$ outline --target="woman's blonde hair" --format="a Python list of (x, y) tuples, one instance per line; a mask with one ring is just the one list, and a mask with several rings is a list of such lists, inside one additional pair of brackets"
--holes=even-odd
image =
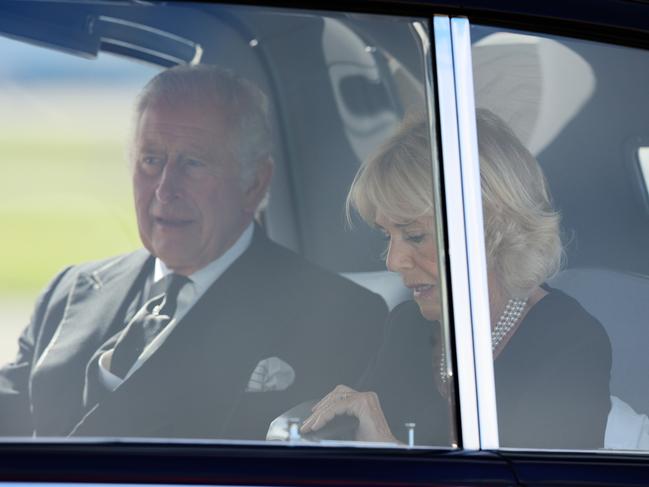
[[(552, 207), (546, 181), (539, 164), (502, 120), (490, 111), (478, 109), (477, 122), (486, 252), (489, 269), (510, 297), (525, 297), (536, 287), (554, 275), (560, 269), (562, 248), (559, 233), (560, 216)], [(434, 147), (431, 151), (429, 126), (424, 116), (414, 115), (406, 118), (397, 131), (357, 172), (347, 198), (348, 216), (354, 207), (364, 220), (373, 225), (378, 212), (393, 222), (407, 222), (429, 214), (432, 218), (433, 205), (431, 153), (435, 158)]]

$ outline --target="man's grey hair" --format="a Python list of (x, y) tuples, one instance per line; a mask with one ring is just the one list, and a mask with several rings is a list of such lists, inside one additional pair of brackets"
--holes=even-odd
[[(477, 114), (477, 125), (486, 253), (488, 266), (510, 297), (526, 297), (538, 286), (558, 272), (563, 254), (560, 236), (560, 216), (552, 207), (546, 181), (539, 164), (502, 120), (488, 110), (478, 109)], [(425, 116), (420, 114), (406, 118), (397, 131), (375, 154), (361, 166), (352, 184), (347, 201), (348, 216), (354, 207), (365, 221), (374, 225), (378, 212), (394, 222), (407, 222), (425, 216), (433, 217), (433, 194), (431, 154), (435, 157), (434, 144), (431, 151), (428, 122)]]
[(177, 66), (161, 72), (149, 81), (138, 97), (135, 108), (135, 121), (136, 131), (140, 120), (147, 107), (159, 103), (176, 103), (180, 100), (184, 102), (210, 106), (224, 114), (230, 131), (229, 138), (232, 142), (230, 150), (240, 165), (242, 186), (246, 188), (252, 184), (257, 170), (262, 162), (272, 162), (272, 139), (269, 121), (269, 107), (266, 95), (252, 82), (227, 69), (213, 65), (200, 64), (191, 66)]

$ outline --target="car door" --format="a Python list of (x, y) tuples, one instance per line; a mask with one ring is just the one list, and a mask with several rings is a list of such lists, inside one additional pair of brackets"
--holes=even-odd
[[(212, 64), (226, 68), (258, 85), (270, 101), (274, 170), (268, 201), (256, 218), (268, 238), (321, 268), (377, 295), (390, 315), (365, 336), (352, 327), (333, 337), (300, 331), (272, 337), (275, 349), (292, 357), (312, 357), (314, 384), (352, 354), (347, 345), (364, 342), (362, 375), (353, 386), (360, 392), (388, 380), (377, 369), (393, 373), (382, 399), (395, 442), (303, 438), (287, 423), (275, 439), (209, 435), (178, 436), (106, 435), (90, 438), (51, 438), (22, 432), (2, 438), (0, 478), (8, 482), (150, 483), (238, 485), (425, 484), (441, 485), (642, 484), (647, 475), (644, 457), (646, 426), (643, 342), (645, 277), (646, 159), (646, 33), (636, 32), (644, 7), (619, 8), (629, 20), (599, 30), (588, 26), (573, 10), (546, 12), (449, 5), (358, 4), (325, 8), (180, 2), (148, 3), (7, 1), (3, 4), (0, 25), (5, 51), (3, 144), (6, 150), (3, 219), (9, 231), (4, 243), (7, 264), (2, 279), (5, 329), (2, 377), (5, 395), (25, 397), (29, 408), (20, 411), (31, 421), (30, 369), (43, 355), (21, 357), (34, 327), (21, 334), (40, 291), (60, 268), (141, 248), (131, 200), (129, 145), (133, 103), (145, 82), (164, 69), (178, 65)], [(575, 391), (561, 389), (563, 372), (547, 367), (542, 347), (527, 349), (504, 370), (494, 358), (492, 329), (502, 315), (494, 310), (491, 210), (483, 205), (481, 122), (475, 109), (485, 109), (501, 118), (539, 165), (559, 221), (563, 266), (537, 284), (566, 294), (603, 327), (611, 347), (610, 413), (585, 427), (605, 431), (602, 444), (589, 448), (566, 448), (555, 435), (539, 449), (537, 432), (553, 432), (566, 418), (550, 406)], [(346, 216), (346, 201), (356, 174), (416, 115), (425, 126), (429, 162), (425, 183), (437, 281), (433, 297), (440, 311), (429, 324), (435, 336), (407, 335), (410, 323), (391, 319), (415, 297), (406, 271), (387, 262), (395, 235), (379, 231), (352, 208)], [(259, 400), (245, 389), (232, 412), (256, 422), (259, 403), (270, 421), (294, 404), (272, 391)], [(508, 384), (527, 386), (522, 406), (512, 409), (518, 388), (501, 386), (506, 373)], [(266, 328), (282, 329), (285, 313), (267, 316)], [(3, 425), (26, 420), (3, 409)], [(554, 388), (561, 397), (542, 394), (548, 375)], [(299, 299), (277, 293), (284, 310)], [(331, 391), (323, 386), (315, 397), (294, 396), (315, 401)], [(441, 423), (446, 434), (441, 440), (430, 432)], [(592, 403), (576, 403), (584, 419)], [(508, 444), (511, 427), (525, 432)], [(594, 10), (591, 20), (605, 18), (606, 10)], [(591, 362), (606, 371), (606, 356)], [(574, 343), (558, 331), (558, 345)], [(516, 275), (532, 257), (512, 266)], [(430, 383), (444, 376), (444, 391)], [(57, 408), (54, 394), (48, 403), (35, 406)], [(522, 243), (524, 258), (534, 241)], [(541, 329), (536, 344), (548, 338)]]
[[(570, 296), (603, 326), (612, 351), (594, 353), (590, 371), (610, 368), (610, 402), (602, 444), (585, 448), (563, 448), (560, 441), (550, 442), (540, 448), (534, 434), (521, 445), (506, 444), (513, 435), (504, 429), (505, 413), (497, 392), (500, 451), (512, 460), (521, 483), (540, 484), (555, 481), (568, 484), (579, 481), (607, 484), (642, 483), (645, 413), (644, 378), (634, 372), (643, 369), (644, 313), (640, 304), (645, 294), (644, 249), (644, 196), (641, 155), (646, 125), (642, 88), (635, 83), (646, 78), (646, 34), (632, 30), (635, 14), (640, 18), (647, 14), (628, 4), (628, 18), (619, 10), (620, 25), (612, 21), (608, 29), (595, 29), (586, 22), (594, 20), (585, 13), (581, 22), (566, 11), (566, 24), (532, 19), (523, 24), (506, 26), (480, 15), (470, 16), (471, 60), (475, 107), (492, 111), (506, 120), (540, 164), (552, 198), (552, 206), (560, 216), (564, 256), (560, 270), (546, 283)], [(564, 389), (552, 397), (538, 398), (545, 410), (539, 413), (549, 431), (572, 406), (561, 401), (573, 393)], [(556, 368), (553, 384), (561, 384), (580, 367), (576, 365)], [(575, 411), (576, 423), (593, 414), (594, 400)], [(574, 384), (587, 384), (591, 393), (597, 388), (590, 373), (582, 373)], [(555, 349), (563, 347), (558, 339), (548, 350), (548, 361), (559, 362)], [(508, 373), (496, 369), (495, 384)], [(609, 36), (617, 27), (620, 37)], [(553, 410), (554, 419), (543, 415)], [(566, 439), (572, 429), (564, 428)], [(621, 24), (628, 24), (627, 32)]]
[[(269, 96), (275, 171), (267, 204), (260, 207), (255, 232), (260, 232), (319, 268), (317, 275), (348, 290), (343, 294), (321, 295), (318, 301), (336, 302), (362, 317), (369, 302), (379, 303), (384, 312), (362, 334), (359, 322), (339, 333), (335, 307), (329, 311), (331, 323), (314, 328), (318, 313), (302, 318), (303, 326), (255, 340), (234, 354), (241, 357), (265, 346), (273, 357), (259, 363), (294, 365), (308, 356), (312, 373), (296, 369), (296, 381), (316, 382), (346, 362), (357, 364), (357, 375), (371, 367), (383, 337), (386, 312), (413, 298), (398, 273), (386, 271), (382, 234), (352, 212), (353, 229), (345, 218), (345, 199), (358, 168), (396, 131), (407, 112), (421, 112), (429, 141), (440, 136), (436, 77), (452, 83), (453, 67), (434, 64), (435, 28), (427, 16), (378, 15), (371, 13), (189, 3), (134, 5), (88, 2), (8, 2), (3, 4), (2, 33), (8, 67), (2, 80), (7, 92), (3, 102), (14, 121), (5, 121), (4, 135), (12, 163), (6, 165), (4, 218), (14, 229), (5, 243), (11, 265), (5, 272), (7, 322), (23, 322), (7, 330), (3, 375), (3, 481), (34, 481), (33, 473), (48, 481), (209, 483), (290, 484), (346, 482), (355, 477), (362, 481), (465, 483), (467, 473), (475, 484), (514, 483), (510, 468), (497, 455), (480, 450), (473, 368), (466, 258), (448, 260), (442, 187), (449, 187), (452, 221), (464, 220), (458, 154), (445, 155), (451, 180), (441, 179), (441, 149), (429, 148), (426, 192), (435, 204), (429, 216), (436, 249), (430, 256), (440, 263), (435, 300), (441, 308), (436, 341), (421, 342), (424, 356), (446, 350), (443, 365), (449, 380), (441, 405), (443, 439), (429, 439), (428, 427), (409, 416), (392, 424), (398, 442), (381, 442), (299, 438), (285, 428), (265, 442), (266, 429), (258, 437), (215, 435), (211, 426), (188, 433), (143, 435), (131, 428), (124, 436), (107, 433), (100, 438), (51, 438), (30, 429), (34, 417), (64, 417), (80, 406), (79, 369), (69, 376), (56, 372), (74, 343), (79, 348), (72, 311), (63, 311), (61, 323), (47, 302), (58, 302), (60, 278), (56, 278), (37, 304), (30, 324), (24, 328), (39, 290), (63, 267), (131, 251), (141, 246), (129, 192), (134, 169), (138, 119), (131, 110), (145, 82), (171, 66), (217, 65), (251, 81)], [(258, 393), (249, 385), (236, 396), (230, 417), (269, 427), (272, 419), (304, 400), (318, 400), (338, 383), (289, 399), (281, 389)], [(288, 289), (258, 303), (284, 303), (254, 326), (285, 331), (290, 308), (317, 297), (305, 282), (303, 297)], [(187, 377), (181, 383), (169, 376), (168, 402), (158, 401), (147, 410), (134, 406), (123, 413), (155, 424), (174, 400), (173, 390), (184, 391), (196, 381)], [(194, 388), (169, 430), (179, 431), (190, 415), (206, 409), (206, 401), (189, 397), (205, 391)], [(453, 315), (463, 358), (457, 363), (463, 378), (460, 390), (454, 386)], [(143, 362), (141, 371), (164, 357), (179, 332), (174, 329), (166, 342)], [(200, 356), (203, 339), (192, 346), (193, 353), (175, 362), (181, 367)], [(150, 381), (129, 388), (127, 378), (119, 391), (153, 390)], [(414, 374), (429, 378), (434, 370), (429, 359)], [(465, 248), (465, 234), (449, 234), (453, 247)], [(362, 377), (338, 380), (363, 392)], [(96, 270), (93, 289), (101, 289), (109, 278)], [(63, 307), (73, 306), (82, 294), (71, 293), (61, 301)], [(457, 133), (442, 133), (457, 150)], [(347, 301), (372, 294), (367, 303)], [(248, 326), (238, 322), (233, 309), (234, 328)], [(35, 380), (37, 373), (57, 379)], [(39, 467), (25, 470), (24, 460)], [(251, 270), (250, 282), (261, 279)]]

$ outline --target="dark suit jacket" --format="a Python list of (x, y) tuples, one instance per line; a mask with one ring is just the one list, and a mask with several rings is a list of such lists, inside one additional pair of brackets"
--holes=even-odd
[[(58, 275), (39, 298), (31, 322), (20, 338), (20, 350), (15, 362), (0, 369), (0, 435), (66, 436), (70, 434), (90, 436), (225, 438), (263, 439), (271, 420), (299, 402), (320, 397), (338, 384), (353, 384), (360, 377), (378, 347), (386, 308), (381, 298), (340, 277), (313, 266), (290, 251), (271, 242), (257, 229), (250, 248), (215, 282), (172, 331), (160, 348), (113, 392), (106, 394), (98, 404), (85, 408), (83, 400), (87, 365), (103, 344), (120, 329), (136, 311), (137, 294), (151, 268), (153, 257), (144, 250), (112, 259), (68, 268)], [(295, 368), (295, 382), (283, 392), (244, 392), (255, 366), (263, 359), (276, 356)]]

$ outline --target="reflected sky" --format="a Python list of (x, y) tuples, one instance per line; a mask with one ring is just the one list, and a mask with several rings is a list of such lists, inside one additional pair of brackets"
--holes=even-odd
[(97, 59), (90, 59), (19, 41), (0, 35), (0, 59), (4, 60), (0, 66), (0, 80), (27, 83), (49, 83), (77, 81), (89, 81), (107, 83), (143, 84), (160, 69), (152, 65), (101, 52)]

